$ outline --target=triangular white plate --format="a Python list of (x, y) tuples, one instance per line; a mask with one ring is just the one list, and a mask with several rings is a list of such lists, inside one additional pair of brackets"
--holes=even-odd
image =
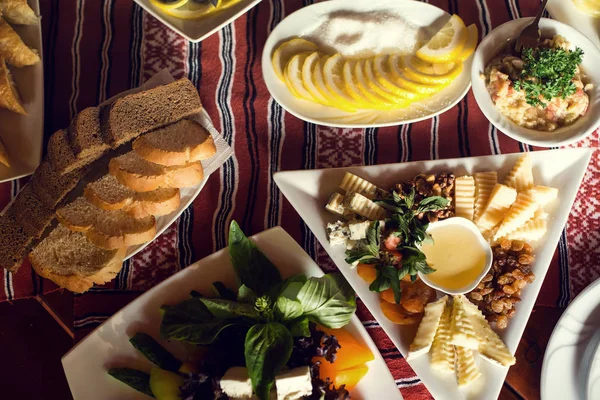
[[(420, 172), (433, 173), (452, 170), (457, 176), (481, 171), (496, 170), (502, 179), (521, 154), (507, 154), (490, 156), (452, 159), (333, 169), (279, 172), (274, 178), (281, 191), (300, 215), (398, 349), (405, 356), (418, 326), (398, 326), (387, 319), (381, 312), (378, 295), (369, 291), (368, 286), (344, 260), (344, 248), (329, 246), (325, 225), (336, 220), (335, 216), (327, 212), (324, 208), (331, 194), (335, 192), (345, 173), (351, 172), (372, 182), (383, 188), (388, 188), (405, 179), (410, 179)], [(550, 215), (548, 230), (535, 252), (536, 259), (533, 269), (537, 279), (525, 288), (515, 316), (510, 320), (507, 328), (499, 333), (511, 351), (515, 352), (521, 338), (569, 214), (592, 153), (591, 149), (566, 149), (534, 152), (530, 153), (532, 160), (535, 183), (559, 188), (559, 196), (548, 211)], [(409, 363), (436, 399), (494, 399), (498, 397), (508, 369), (491, 364), (477, 357), (477, 361), (483, 375), (467, 390), (458, 390), (454, 375), (440, 375), (431, 370), (429, 357), (423, 356)]]
[[(114, 367), (128, 367), (148, 371), (152, 364), (129, 344), (129, 337), (138, 332), (145, 332), (158, 339), (161, 316), (158, 308), (164, 304), (175, 304), (187, 298), (191, 289), (204, 293), (211, 293), (211, 282), (220, 281), (233, 288), (235, 278), (227, 249), (223, 249), (182, 270), (145, 293), (103, 323), (61, 359), (74, 400), (114, 400), (121, 399), (136, 400), (151, 399), (145, 395), (132, 389), (108, 375), (107, 369)], [(310, 277), (323, 275), (322, 271), (294, 240), (279, 226), (251, 237), (257, 246), (279, 269), (283, 278), (302, 273)], [(396, 384), (376, 346), (355, 314), (346, 329), (360, 341), (368, 345), (376, 359), (368, 363), (369, 371), (357, 386), (351, 392), (353, 399), (371, 399), (402, 400)], [(185, 359), (186, 351), (182, 343), (161, 341), (163, 345), (181, 360)]]

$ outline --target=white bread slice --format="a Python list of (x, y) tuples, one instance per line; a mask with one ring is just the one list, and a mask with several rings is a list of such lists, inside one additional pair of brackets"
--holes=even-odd
[(216, 147), (213, 139), (209, 132), (201, 125), (194, 121), (185, 119), (176, 123), (160, 129), (151, 132), (137, 138), (133, 143), (133, 148), (136, 153), (147, 161), (167, 166), (183, 165), (191, 162), (200, 161), (212, 157), (216, 152)]
[(95, 245), (104, 249), (113, 249), (140, 244), (153, 240), (156, 233), (156, 222), (154, 216), (149, 216), (142, 218), (135, 218), (122, 210), (109, 211), (98, 208), (82, 196), (55, 212), (60, 222), (73, 231), (84, 232), (88, 239)]
[(155, 190), (160, 187), (167, 188), (180, 188), (194, 186), (200, 184), (204, 177), (204, 173), (203, 168), (200, 162), (195, 162), (179, 166), (165, 166), (150, 162), (142, 158), (135, 152), (132, 151), (122, 155), (111, 159), (109, 165), (109, 172), (118, 179), (121, 183), (135, 191), (140, 192), (147, 192)]
[(176, 210), (180, 204), (180, 191), (176, 188), (161, 188), (148, 192), (136, 192), (120, 183), (113, 175), (108, 174), (101, 178), (88, 184), (84, 190), (84, 196), (94, 205), (99, 208), (106, 210), (123, 210), (136, 218), (142, 218), (150, 215), (159, 216), (166, 215)]
[(41, 276), (51, 280), (61, 287), (65, 288), (73, 292), (81, 293), (87, 291), (95, 284), (103, 284), (113, 279), (119, 273), (126, 252), (125, 248), (110, 250), (101, 249), (89, 242), (85, 235), (79, 232), (74, 232), (59, 224), (46, 238), (35, 247), (29, 255), (30, 262), (35, 271)]

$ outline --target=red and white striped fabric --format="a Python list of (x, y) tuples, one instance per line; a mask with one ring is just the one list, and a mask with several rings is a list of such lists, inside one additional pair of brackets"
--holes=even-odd
[[(509, 139), (490, 125), (478, 108), (471, 92), (456, 106), (438, 117), (410, 125), (376, 129), (334, 129), (305, 123), (286, 113), (269, 95), (262, 78), (260, 58), (268, 33), (287, 15), (313, 2), (309, 0), (265, 0), (237, 21), (198, 44), (190, 44), (128, 0), (41, 0), (46, 78), (46, 137), (56, 130), (66, 127), (76, 112), (141, 83), (163, 68), (168, 68), (175, 78), (187, 76), (199, 89), (202, 101), (216, 127), (235, 150), (235, 156), (228, 160), (219, 172), (212, 175), (198, 199), (170, 229), (125, 265), (117, 280), (75, 298), (75, 326), (77, 339), (83, 336), (142, 292), (191, 263), (225, 246), (227, 229), (230, 219), (236, 219), (247, 234), (253, 234), (276, 225), (282, 225), (326, 271), (336, 268), (273, 182), (272, 175), (274, 171), (348, 166), (484, 155), (538, 150)], [(600, 165), (599, 136), (597, 132), (589, 139), (576, 145), (597, 148), (537, 303), (563, 307), (579, 292), (600, 275)], [(540, 0), (430, 0), (433, 4), (462, 17), (467, 24), (475, 23), (483, 36), (505, 21), (535, 14)], [(408, 399), (423, 399), (431, 396), (362, 304), (358, 313), (386, 359), (404, 397)], [(17, 274), (2, 273), (0, 300), (12, 300), (54, 290), (55, 285), (38, 277), (26, 263)], [(23, 184), (23, 180), (0, 184), (0, 206), (7, 204)]]

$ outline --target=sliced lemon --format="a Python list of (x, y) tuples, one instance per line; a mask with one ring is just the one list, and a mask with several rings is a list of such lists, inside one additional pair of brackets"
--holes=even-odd
[(407, 78), (413, 81), (426, 84), (439, 85), (448, 85), (463, 71), (463, 64), (460, 62), (456, 62), (433, 64), (425, 62), (411, 56), (406, 56), (402, 58), (401, 63), (403, 72)]
[(186, 3), (191, 0), (175, 0), (171, 1), (167, 0), (150, 0), (151, 4), (155, 7), (163, 11), (180, 7), (186, 4)]
[(272, 55), (272, 64), (276, 75), (282, 80), (284, 81), (283, 72), (289, 60), (296, 54), (316, 51), (318, 46), (310, 41), (300, 38), (294, 38), (279, 45)]
[(162, 10), (167, 14), (180, 19), (189, 20), (194, 20), (199, 19), (209, 14), (227, 9), (240, 2), (242, 0), (219, 0), (216, 7), (209, 2), (205, 3), (199, 3), (193, 0), (190, 0), (178, 8), (171, 8)]
[(395, 104), (399, 106), (405, 105), (413, 101), (405, 97), (400, 96), (392, 92), (382, 85), (378, 81), (373, 71), (372, 60), (368, 59), (364, 61), (364, 73), (368, 87), (369, 89), (373, 91), (378, 95)]
[(443, 63), (458, 60), (467, 39), (467, 29), (461, 18), (457, 15), (453, 15), (447, 23), (431, 38), (429, 42), (418, 50), (416, 54), (418, 58), (431, 63)]
[(324, 76), (323, 71), (324, 66), (327, 62), (330, 57), (326, 55), (322, 55), (318, 63), (315, 68), (313, 76), (314, 82), (317, 89), (327, 100), (330, 105), (337, 108), (341, 109), (345, 111), (352, 112), (356, 111), (356, 107), (351, 104), (347, 104), (347, 102), (341, 99), (327, 87)]
[(332, 93), (336, 99), (338, 101), (350, 108), (355, 108), (358, 104), (346, 91), (343, 76), (344, 57), (340, 54), (336, 54), (333, 56), (329, 57), (322, 67), (324, 81), (326, 86), (330, 93)]
[(406, 69), (403, 63), (401, 55), (390, 55), (388, 59), (388, 65), (395, 79), (395, 83), (400, 86), (417, 93), (421, 95), (422, 98), (438, 92), (448, 85), (451, 81), (441, 84), (425, 83), (410, 79), (406, 74)]
[(305, 61), (310, 54), (312, 53), (307, 52), (303, 53), (297, 54), (290, 59), (286, 66), (284, 73), (284, 80), (292, 93), (303, 99), (315, 102), (317, 101), (307, 89), (304, 85), (302, 77), (302, 68)]
[(467, 39), (463, 48), (459, 56), (460, 61), (465, 61), (474, 51), (477, 46), (478, 38), (478, 30), (476, 24), (472, 24), (467, 27)]
[(423, 98), (425, 94), (433, 93), (436, 90), (425, 85), (413, 82), (403, 78), (401, 69), (397, 66), (398, 62), (398, 56), (395, 57), (386, 55), (380, 55), (373, 58), (372, 63), (375, 76), (380, 84), (388, 90), (401, 97), (415, 101)]
[(316, 85), (315, 80), (315, 74), (317, 69), (320, 69), (319, 61), (322, 53), (317, 52), (313, 52), (308, 55), (304, 61), (302, 68), (302, 80), (304, 87), (312, 96), (316, 101), (322, 104), (327, 105), (331, 105), (330, 100), (323, 95), (319, 90)]
[(375, 105), (370, 102), (362, 93), (358, 87), (353, 76), (354, 66), (357, 61), (351, 60), (345, 60), (343, 67), (343, 80), (346, 93), (358, 104), (363, 108), (367, 109), (374, 108)]
[(395, 102), (376, 93), (375, 91), (371, 90), (364, 73), (365, 67), (365, 60), (356, 60), (353, 65), (353, 81), (360, 92), (374, 108), (381, 109), (388, 109), (395, 108)]

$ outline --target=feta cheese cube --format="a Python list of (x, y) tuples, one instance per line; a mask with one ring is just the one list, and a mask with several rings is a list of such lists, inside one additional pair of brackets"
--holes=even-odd
[(310, 368), (307, 366), (302, 366), (288, 371), (276, 376), (275, 381), (277, 392), (277, 400), (298, 400), (311, 394), (313, 389)]
[(347, 224), (341, 221), (338, 221), (334, 223), (328, 223), (327, 228), (328, 233), (329, 237), (329, 241), (332, 246), (346, 246), (348, 238), (350, 234)]
[(348, 225), (350, 236), (349, 235), (350, 240), (357, 240), (366, 239), (368, 229), (372, 221), (351, 221)]
[(246, 367), (232, 367), (227, 370), (220, 382), (221, 389), (224, 391), (227, 396), (233, 399), (251, 399), (253, 392), (251, 381)]

